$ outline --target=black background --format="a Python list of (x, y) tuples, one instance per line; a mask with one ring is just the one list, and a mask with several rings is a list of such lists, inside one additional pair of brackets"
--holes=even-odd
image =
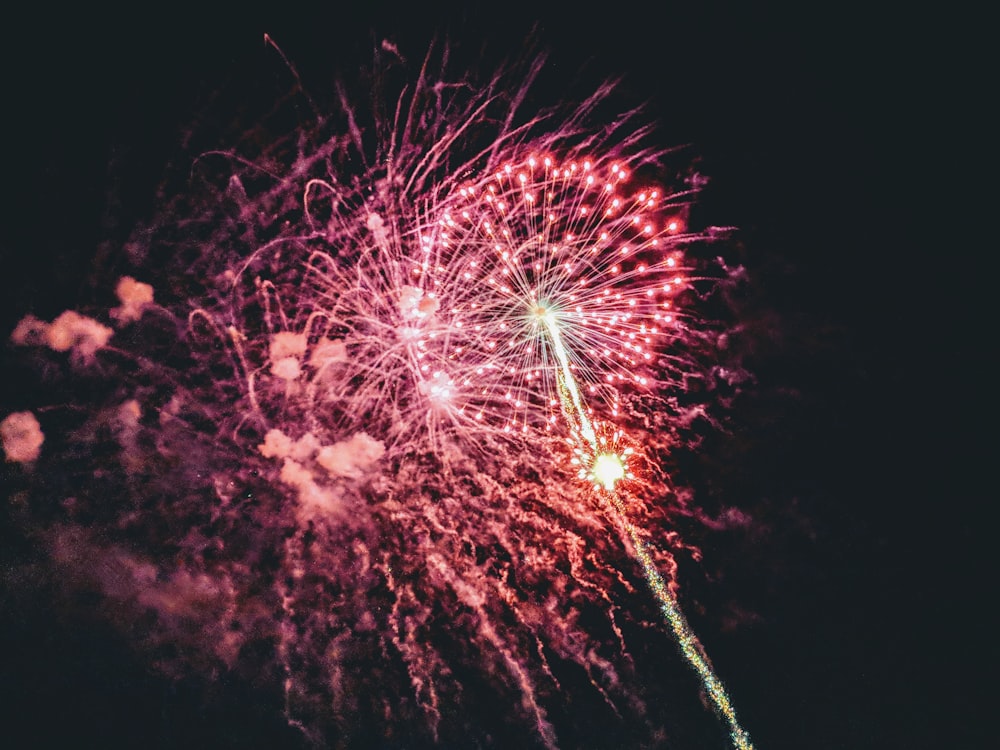
[[(771, 333), (755, 356), (762, 393), (793, 395), (759, 400), (758, 412), (742, 415), (743, 429), (702, 466), (768, 529), (752, 544), (714, 552), (734, 573), (726, 583), (760, 619), (708, 645), (759, 749), (986, 747), (988, 707), (997, 692), (987, 686), (997, 647), (990, 642), (994, 567), (984, 539), (996, 488), (982, 480), (996, 445), (986, 373), (997, 336), (987, 330), (987, 277), (996, 241), (970, 233), (990, 180), (979, 141), (989, 88), (979, 86), (987, 55), (977, 30), (983, 19), (899, 7), (795, 4), (732, 8), (716, 4), (618, 4), (591, 9), (520, 8), (500, 3), (431, 4), (431, 10), (375, 2), (364, 12), (333, 3), (268, 9), (186, 10), (167, 4), (115, 14), (39, 12), (6, 28), (3, 50), (3, 199), (0, 204), (0, 264), (5, 278), (1, 317), (7, 331), (25, 310), (50, 315), (87, 291), (95, 248), (152, 210), (155, 181), (206, 94), (260, 53), (266, 31), (301, 69), (322, 72), (325, 60), (344, 65), (383, 35), (417, 58), (435, 32), (516, 54), (533, 25), (556, 70), (594, 78), (622, 74), (624, 95), (649, 102), (663, 143), (692, 143), (712, 181), (703, 198), (705, 221), (738, 226), (752, 289), (746, 312)], [(7, 653), (0, 661), (1, 710), (18, 746), (107, 745), (279, 746), (289, 740), (276, 719), (256, 710), (253, 696), (216, 687), (206, 709), (202, 692), (159, 681), (130, 660), (114, 634), (38, 612), (14, 612), (3, 598)]]

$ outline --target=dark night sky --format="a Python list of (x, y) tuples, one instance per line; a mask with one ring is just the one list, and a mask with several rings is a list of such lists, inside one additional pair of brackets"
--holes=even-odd
[[(992, 567), (980, 540), (994, 490), (981, 481), (992, 419), (977, 402), (995, 335), (981, 335), (985, 243), (965, 237), (975, 189), (965, 178), (977, 128), (975, 21), (840, 4), (741, 9), (693, 3), (617, 4), (620, 14), (518, 10), (501, 17), (498, 4), (468, 3), (424, 14), (383, 5), (361, 17), (331, 9), (227, 14), (181, 13), (168, 3), (120, 17), (36, 18), (7, 32), (3, 50), (5, 195), (0, 226), (0, 258), (7, 282), (0, 312), (5, 331), (21, 313), (79, 295), (95, 246), (149, 210), (155, 181), (204, 95), (258, 52), (267, 31), (307, 75), (327, 60), (347, 60), (370, 44), (370, 26), (417, 57), (434, 30), (515, 50), (533, 21), (557, 71), (624, 75), (624, 92), (636, 100), (649, 99), (665, 143), (692, 143), (712, 181), (702, 200), (707, 221), (741, 227), (741, 256), (752, 276), (746, 314), (772, 331), (753, 354), (763, 397), (742, 419), (742, 431), (696, 470), (719, 477), (719, 486), (766, 520), (773, 533), (735, 549), (713, 551), (733, 573), (727, 583), (762, 619), (709, 651), (730, 669), (729, 686), (759, 749), (986, 747), (985, 684), (997, 647), (987, 644)], [(206, 713), (196, 686), (188, 694), (146, 675), (101, 628), (2, 610), (10, 634), (13, 657), (0, 660), (5, 725), (26, 731), (37, 722), (48, 725), (38, 736), (90, 745), (106, 725), (129, 747), (150, 726), (164, 726), (160, 747), (198, 746), (208, 733), (219, 747), (283, 742), (280, 728), (254, 712), (254, 695), (219, 690)], [(106, 211), (109, 195), (123, 203), (118, 213)]]

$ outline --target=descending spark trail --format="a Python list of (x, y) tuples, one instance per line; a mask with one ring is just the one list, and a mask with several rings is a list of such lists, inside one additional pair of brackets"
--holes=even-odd
[[(570, 395), (573, 413), (564, 415), (571, 421), (578, 421), (582, 435), (590, 447), (593, 463), (592, 473), (598, 484), (603, 487), (618, 518), (628, 533), (636, 557), (641, 564), (646, 579), (659, 604), (663, 616), (672, 629), (682, 654), (698, 675), (717, 710), (728, 724), (734, 745), (739, 750), (752, 750), (753, 746), (749, 735), (738, 722), (734, 708), (724, 686), (712, 668), (700, 642), (688, 623), (676, 599), (670, 592), (636, 527), (629, 521), (620, 493), (615, 487), (615, 481), (625, 475), (621, 459), (601, 452), (596, 433), (586, 411), (576, 383), (569, 366), (569, 356), (564, 346), (555, 316), (545, 310), (539, 310), (538, 314), (551, 338), (552, 346), (560, 366), (564, 386)], [(618, 471), (605, 469), (609, 458), (618, 458), (613, 464)]]
[(681, 651), (685, 658), (697, 673), (717, 710), (728, 724), (734, 746), (740, 750), (752, 750), (753, 746), (749, 734), (738, 722), (735, 710), (723, 685), (712, 668), (701, 644), (689, 625), (678, 604), (655, 565), (636, 527), (628, 521), (622, 499), (616, 491), (609, 488), (607, 494), (618, 516), (628, 533), (638, 559), (642, 566), (645, 577), (659, 604), (662, 614), (672, 629)]

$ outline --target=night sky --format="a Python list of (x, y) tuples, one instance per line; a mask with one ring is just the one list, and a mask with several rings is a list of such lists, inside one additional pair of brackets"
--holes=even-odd
[[(35, 17), (7, 31), (3, 52), (5, 189), (0, 244), (4, 283), (0, 322), (8, 332), (25, 311), (51, 317), (73, 299), (94, 299), (94, 268), (154, 206), (157, 180), (213, 91), (260, 71), (263, 33), (270, 34), (315, 90), (385, 37), (415, 60), (435, 33), (461, 40), (460, 56), (474, 66), (482, 39), (487, 60), (518, 52), (531, 29), (551, 57), (538, 99), (558, 98), (555, 81), (623, 76), (620, 92), (630, 102), (646, 101), (662, 144), (688, 144), (711, 181), (700, 198), (695, 220), (740, 228), (727, 255), (749, 272), (737, 309), (749, 333), (744, 365), (757, 377), (752, 395), (738, 402), (728, 433), (711, 436), (683, 465), (707, 504), (735, 505), (755, 521), (741, 533), (689, 529), (713, 573), (691, 571), (706, 648), (724, 676), (743, 723), (760, 749), (986, 748), (990, 666), (995, 658), (992, 558), (983, 540), (996, 487), (983, 481), (994, 424), (983, 386), (997, 336), (985, 332), (985, 275), (995, 241), (967, 237), (975, 184), (966, 179), (979, 157), (970, 144), (980, 127), (975, 81), (981, 70), (974, 19), (943, 21), (909, 8), (875, 10), (842, 4), (741, 9), (693, 3), (611, 4), (602, 12), (534, 10), (484, 3), (455, 4), (423, 14), (380, 3), (364, 14), (318, 9), (182, 13), (168, 4), (119, 16)], [(7, 747), (296, 747), (297, 738), (252, 680), (171, 679), (152, 670), (128, 648), (129, 634), (52, 592), (64, 589), (28, 565), (30, 541), (5, 509), (0, 568), (0, 626), (6, 653), (0, 663), (0, 704)], [(2, 412), (22, 408), (25, 394), (3, 388)], [(731, 622), (710, 615), (712, 602), (740, 605)]]

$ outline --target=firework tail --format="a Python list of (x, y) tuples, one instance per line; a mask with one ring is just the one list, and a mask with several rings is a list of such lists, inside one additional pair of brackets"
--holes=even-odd
[[(724, 686), (714, 671), (701, 643), (691, 628), (677, 601), (666, 584), (637, 528), (629, 521), (621, 495), (621, 489), (614, 487), (616, 476), (601, 477), (595, 470), (596, 485), (603, 489), (611, 507), (628, 534), (636, 558), (641, 565), (648, 584), (658, 603), (666, 623), (670, 626), (683, 656), (698, 675), (717, 712), (727, 722), (733, 745), (739, 750), (753, 750), (753, 746), (748, 732), (739, 724), (734, 707)], [(562, 399), (563, 411), (568, 422), (576, 428), (586, 441), (595, 464), (602, 456), (595, 430), (587, 413), (577, 385), (570, 368), (569, 357), (564, 345), (555, 316), (541, 309), (538, 314), (550, 337), (553, 350), (560, 367), (560, 386), (566, 393)]]

